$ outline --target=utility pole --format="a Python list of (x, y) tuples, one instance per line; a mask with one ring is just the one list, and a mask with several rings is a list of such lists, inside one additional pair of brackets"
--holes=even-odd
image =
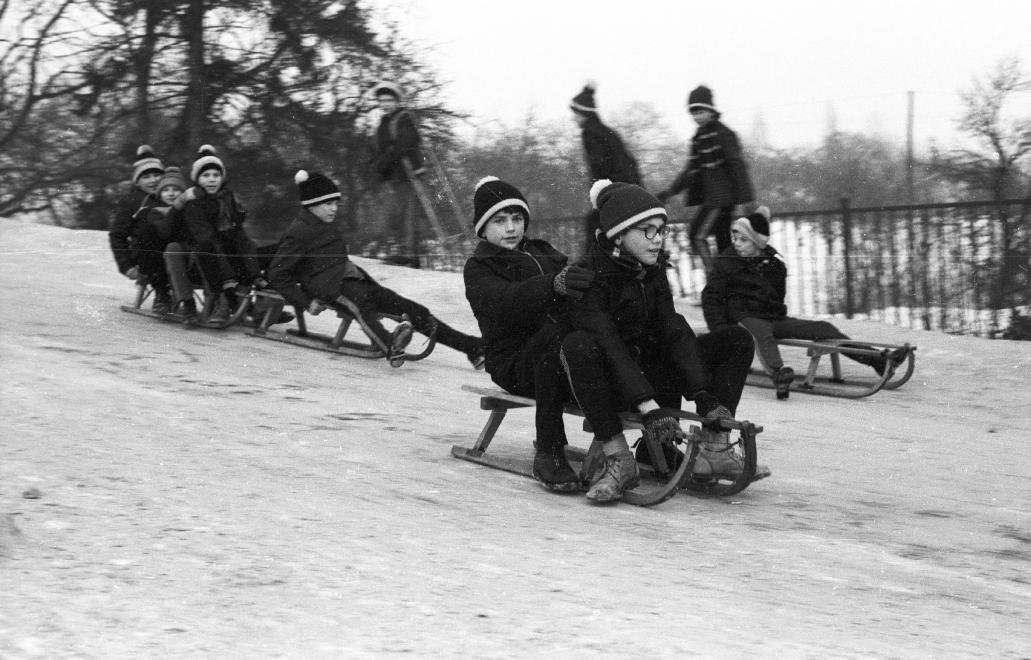
[(907, 91), (907, 98), (906, 142), (906, 189), (907, 201), (910, 205), (914, 203), (914, 173), (913, 150), (914, 113), (915, 95), (915, 91)]

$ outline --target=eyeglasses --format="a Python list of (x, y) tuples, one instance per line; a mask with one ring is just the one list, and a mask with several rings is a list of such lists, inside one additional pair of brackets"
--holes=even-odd
[(671, 226), (663, 224), (665, 225), (659, 226), (650, 225), (643, 227), (634, 226), (633, 228), (643, 233), (646, 239), (653, 240), (658, 236), (659, 236), (663, 239), (667, 238), (671, 230)]

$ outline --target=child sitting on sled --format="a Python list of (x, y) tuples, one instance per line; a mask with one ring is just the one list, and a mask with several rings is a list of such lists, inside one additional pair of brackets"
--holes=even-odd
[(486, 369), (495, 383), (510, 393), (537, 399), (535, 451), (532, 474), (544, 487), (558, 491), (577, 491), (582, 489), (581, 477), (570, 467), (565, 454), (566, 438), (563, 420), (564, 405), (572, 400), (559, 352), (561, 338), (568, 329), (555, 321), (561, 316), (566, 298), (580, 296), (593, 279), (593, 273), (586, 268), (568, 265), (566, 256), (543, 240), (525, 237), (530, 220), (528, 203), (518, 188), (492, 175), (478, 181), (473, 197), (475, 234), (482, 240), (464, 266), (465, 293), (483, 336)]
[[(341, 192), (333, 182), (323, 175), (300, 170), (294, 177), (299, 191), (301, 211), (282, 237), (269, 268), (270, 283), (288, 303), (315, 315), (331, 306), (353, 314), (366, 332), (383, 351), (390, 365), (397, 368), (404, 363), (405, 349), (412, 336), (413, 329), (427, 336), (435, 335), (437, 342), (464, 354), (475, 368), (482, 368), (483, 354), (480, 339), (457, 331), (433, 316), (427, 308), (380, 285), (349, 259), (347, 244), (334, 223)], [(379, 314), (406, 315), (409, 321), (402, 321), (389, 333), (379, 320)]]
[(162, 256), (165, 244), (156, 227), (149, 220), (148, 210), (157, 203), (156, 196), (158, 183), (164, 173), (164, 167), (148, 145), (142, 145), (137, 150), (136, 159), (133, 164), (131, 192), (116, 204), (109, 232), (109, 241), (119, 272), (133, 280), (145, 279), (154, 289), (153, 309), (157, 312), (167, 312), (172, 298), (169, 291), (170, 284)]
[[(584, 463), (584, 476), (590, 483), (588, 497), (600, 501), (615, 500), (639, 482), (638, 466), (624, 436), (619, 411), (632, 410), (642, 414), (646, 433), (669, 449), (685, 436), (673, 411), (680, 408), (683, 398), (691, 399), (706, 428), (694, 468), (695, 475), (737, 476), (743, 467), (731, 454), (728, 433), (719, 431), (720, 419), (733, 419), (754, 353), (751, 336), (736, 326), (698, 337), (684, 318), (675, 310), (666, 270), (663, 242), (668, 232), (666, 209), (659, 200), (637, 185), (600, 180), (593, 185), (589, 195), (601, 221), (596, 239), (583, 263), (595, 274), (583, 297), (567, 300), (567, 319), (574, 330), (562, 339), (562, 359), (575, 397), (596, 435)], [(646, 442), (638, 444), (637, 459), (651, 464)]]
[[(736, 220), (731, 229), (732, 245), (719, 255), (702, 294), (703, 313), (709, 329), (713, 331), (738, 325), (745, 328), (754, 339), (761, 361), (774, 383), (778, 399), (787, 399), (795, 371), (784, 365), (776, 339), (789, 338), (810, 340), (849, 339), (846, 335), (829, 322), (799, 319), (788, 316), (785, 303), (787, 268), (778, 251), (770, 245), (770, 210), (761, 206), (756, 212)], [(887, 367), (887, 357), (844, 353), (846, 357), (874, 368), (880, 376)], [(870, 348), (860, 343), (850, 343), (855, 348)]]
[(190, 249), (196, 253), (198, 262), (209, 287), (223, 294), (230, 309), (237, 309), (239, 302), (240, 288), (253, 285), (261, 288), (264, 284), (260, 277), (256, 246), (243, 229), (247, 214), (236, 194), (225, 185), (227, 171), (224, 163), (216, 154), (214, 147), (204, 144), (198, 151), (198, 157), (191, 166), (191, 178), (195, 184), (177, 199), (175, 204), (181, 211)]

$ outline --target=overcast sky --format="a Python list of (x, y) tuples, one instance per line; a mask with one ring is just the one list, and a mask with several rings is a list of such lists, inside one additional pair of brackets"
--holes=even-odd
[[(473, 122), (518, 124), (530, 108), (547, 119), (566, 120), (569, 100), (589, 77), (598, 83), (597, 99), (603, 119), (611, 118), (630, 101), (646, 101), (660, 111), (677, 134), (689, 135), (693, 127), (685, 111), (686, 94), (699, 83), (709, 84), (726, 123), (746, 136), (761, 116), (772, 144), (782, 147), (815, 144), (826, 129), (831, 108), (842, 130), (879, 133), (902, 140), (905, 134), (907, 91), (915, 92), (915, 143), (920, 150), (932, 137), (945, 146), (954, 140), (958, 92), (1004, 57), (1016, 55), (1031, 74), (1031, 0), (980, 0), (976, 2), (896, 0), (837, 1), (833, 0), (735, 0), (704, 2), (685, 0), (525, 0), (397, 0), (404, 27), (413, 40), (434, 46), (430, 59), (449, 86), (452, 105), (473, 114)], [(1021, 94), (1022, 111), (1031, 112), (1031, 94)]]

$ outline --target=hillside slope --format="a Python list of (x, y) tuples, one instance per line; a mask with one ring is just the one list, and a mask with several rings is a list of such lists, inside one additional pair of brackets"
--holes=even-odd
[[(428, 359), (393, 371), (383, 362), (336, 356), (250, 337), (239, 331), (190, 330), (119, 311), (132, 297), (132, 284), (116, 272), (104, 235), (0, 220), (0, 435), (0, 657), (375, 657), (406, 653), (421, 657), (668, 657), (682, 653), (721, 657), (1027, 657), (1031, 644), (1026, 620), (1031, 594), (1030, 345), (909, 331), (868, 322), (839, 322), (851, 335), (918, 345), (917, 375), (903, 389), (856, 402), (799, 395), (778, 403), (770, 390), (747, 389), (738, 416), (761, 423), (760, 457), (774, 475), (728, 501), (681, 496), (653, 509), (590, 506), (582, 497), (549, 494), (531, 481), (450, 458), (450, 445), (472, 443), (485, 417), (461, 383), (490, 383), (458, 354), (441, 347)], [(459, 329), (476, 330), (457, 274), (423, 272), (362, 261), (383, 283), (421, 301)], [(498, 449), (530, 452), (533, 413), (516, 410), (499, 432)], [(696, 328), (704, 327), (695, 308), (683, 309)], [(573, 442), (588, 441), (570, 420)]]

